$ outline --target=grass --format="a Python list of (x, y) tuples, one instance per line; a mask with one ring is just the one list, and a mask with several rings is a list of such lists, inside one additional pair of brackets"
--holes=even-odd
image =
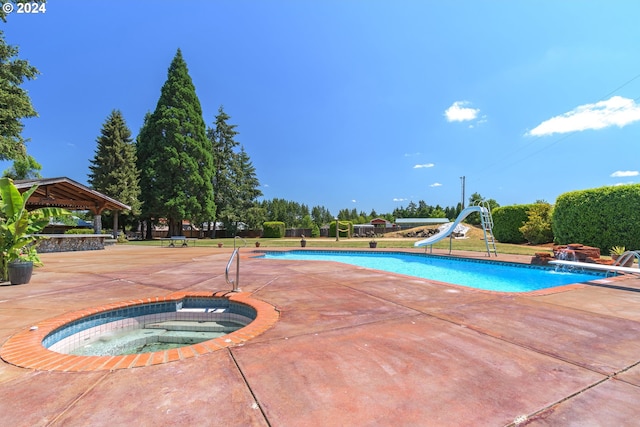
[[(319, 237), (313, 238), (307, 238), (306, 248), (369, 248), (370, 238), (342, 238), (338, 241), (334, 238)], [(486, 252), (486, 247), (483, 237), (483, 233), (480, 228), (472, 227), (467, 234), (468, 239), (454, 239), (452, 243), (453, 250), (481, 252)], [(255, 248), (255, 243), (260, 241), (260, 248), (300, 248), (300, 238), (245, 238), (247, 247)], [(533, 255), (537, 252), (550, 252), (550, 246), (520, 245), (497, 243), (496, 248), (498, 253), (525, 255)], [(393, 237), (376, 238), (378, 248), (414, 248), (414, 243), (421, 238)], [(197, 246), (210, 246), (215, 247), (221, 242), (225, 248), (234, 247), (234, 238), (218, 238), (214, 239), (198, 239)], [(134, 241), (127, 243), (133, 245), (160, 246), (160, 239), (150, 241)], [(449, 249), (449, 238), (434, 244), (434, 248)], [(242, 245), (245, 243), (238, 239), (235, 245)]]

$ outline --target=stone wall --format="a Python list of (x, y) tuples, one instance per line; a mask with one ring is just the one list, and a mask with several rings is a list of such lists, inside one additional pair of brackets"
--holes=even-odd
[(75, 251), (98, 250), (104, 249), (106, 239), (111, 239), (111, 235), (99, 234), (58, 234), (54, 235), (44, 235), (47, 237), (38, 241), (37, 246), (38, 253)]

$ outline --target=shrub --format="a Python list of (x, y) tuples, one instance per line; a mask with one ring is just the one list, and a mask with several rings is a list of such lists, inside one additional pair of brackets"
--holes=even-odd
[(85, 228), (75, 228), (73, 229), (69, 229), (64, 232), (64, 234), (93, 234), (93, 229)]
[(640, 184), (619, 186), (611, 186), (565, 193), (557, 198), (552, 217), (553, 230), (556, 243), (562, 244), (579, 243), (599, 248), (606, 253), (612, 246), (624, 246), (631, 250), (640, 249), (640, 222), (638, 218), (637, 208), (640, 204)]
[(317, 224), (313, 223), (311, 227), (311, 237), (319, 237), (320, 235), (320, 229)]
[(493, 232), (495, 239), (502, 243), (511, 243), (516, 244), (523, 243), (527, 240), (520, 229), (527, 220), (527, 212), (532, 205), (513, 205), (495, 208), (492, 212), (493, 220), (494, 221)]
[(535, 245), (539, 244), (552, 242), (554, 238), (552, 228), (552, 213), (553, 209), (551, 205), (547, 203), (535, 203), (537, 204), (530, 205), (527, 214), (527, 220), (523, 226), (519, 228), (519, 230), (528, 242)]
[[(344, 230), (346, 228), (345, 225), (348, 225), (349, 231), (341, 231), (340, 233), (340, 237), (348, 237), (352, 235), (353, 235), (353, 223), (350, 221), (344, 221), (340, 220), (340, 229)], [(329, 226), (329, 237), (336, 237), (336, 221), (332, 221)]]
[(272, 221), (268, 222), (263, 222), (263, 237), (270, 238), (281, 238), (285, 236), (285, 223), (280, 221)]

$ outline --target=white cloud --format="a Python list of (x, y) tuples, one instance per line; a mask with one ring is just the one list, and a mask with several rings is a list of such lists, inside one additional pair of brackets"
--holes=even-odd
[(431, 183), (430, 187), (438, 187), (442, 186), (442, 184), (437, 182), (432, 184)]
[(357, 203), (357, 200), (356, 199), (352, 199), (351, 202), (353, 203)]
[(414, 169), (425, 168), (430, 168), (436, 166), (432, 163), (429, 163), (425, 164), (417, 164), (413, 166)]
[(638, 176), (640, 173), (639, 171), (616, 171), (609, 176), (612, 177), (627, 177)]
[(634, 100), (617, 96), (615, 96), (609, 99), (592, 104), (587, 104), (579, 106), (568, 112), (551, 118), (541, 123), (533, 129), (525, 134), (528, 136), (540, 136), (567, 133), (576, 131), (593, 130), (602, 129), (613, 126), (623, 127), (627, 125), (640, 120), (640, 105), (636, 104)]
[(472, 108), (466, 106), (471, 104), (467, 101), (455, 101), (445, 112), (445, 116), (448, 122), (459, 122), (475, 120), (481, 110)]
[(632, 182), (623, 182), (619, 183), (613, 184), (613, 186), (620, 186), (629, 185), (633, 185), (636, 183)]
[(420, 151), (415, 153), (405, 153), (404, 156), (407, 157), (412, 157), (421, 155)]
[(396, 202), (402, 202), (407, 200), (409, 199), (403, 198), (393, 198), (393, 201)]

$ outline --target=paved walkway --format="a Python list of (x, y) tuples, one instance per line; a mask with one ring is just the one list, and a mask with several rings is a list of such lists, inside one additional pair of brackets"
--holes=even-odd
[[(640, 278), (564, 288), (561, 292), (527, 295), (491, 293), (326, 262), (306, 263), (248, 258), (253, 249), (246, 248), (242, 259), (240, 289), (278, 308), (280, 319), (275, 326), (246, 343), (184, 360), (147, 367), (93, 372), (36, 371), (0, 362), (0, 426), (6, 426), (322, 426), (637, 426), (640, 413)], [(176, 292), (227, 291), (223, 271), (231, 251), (226, 248), (193, 247), (183, 248), (116, 246), (102, 251), (42, 254), (45, 266), (37, 269), (29, 285), (0, 286), (0, 343), (34, 324), (70, 311), (134, 299), (163, 296)], [(520, 257), (500, 255), (498, 259), (528, 261)]]

